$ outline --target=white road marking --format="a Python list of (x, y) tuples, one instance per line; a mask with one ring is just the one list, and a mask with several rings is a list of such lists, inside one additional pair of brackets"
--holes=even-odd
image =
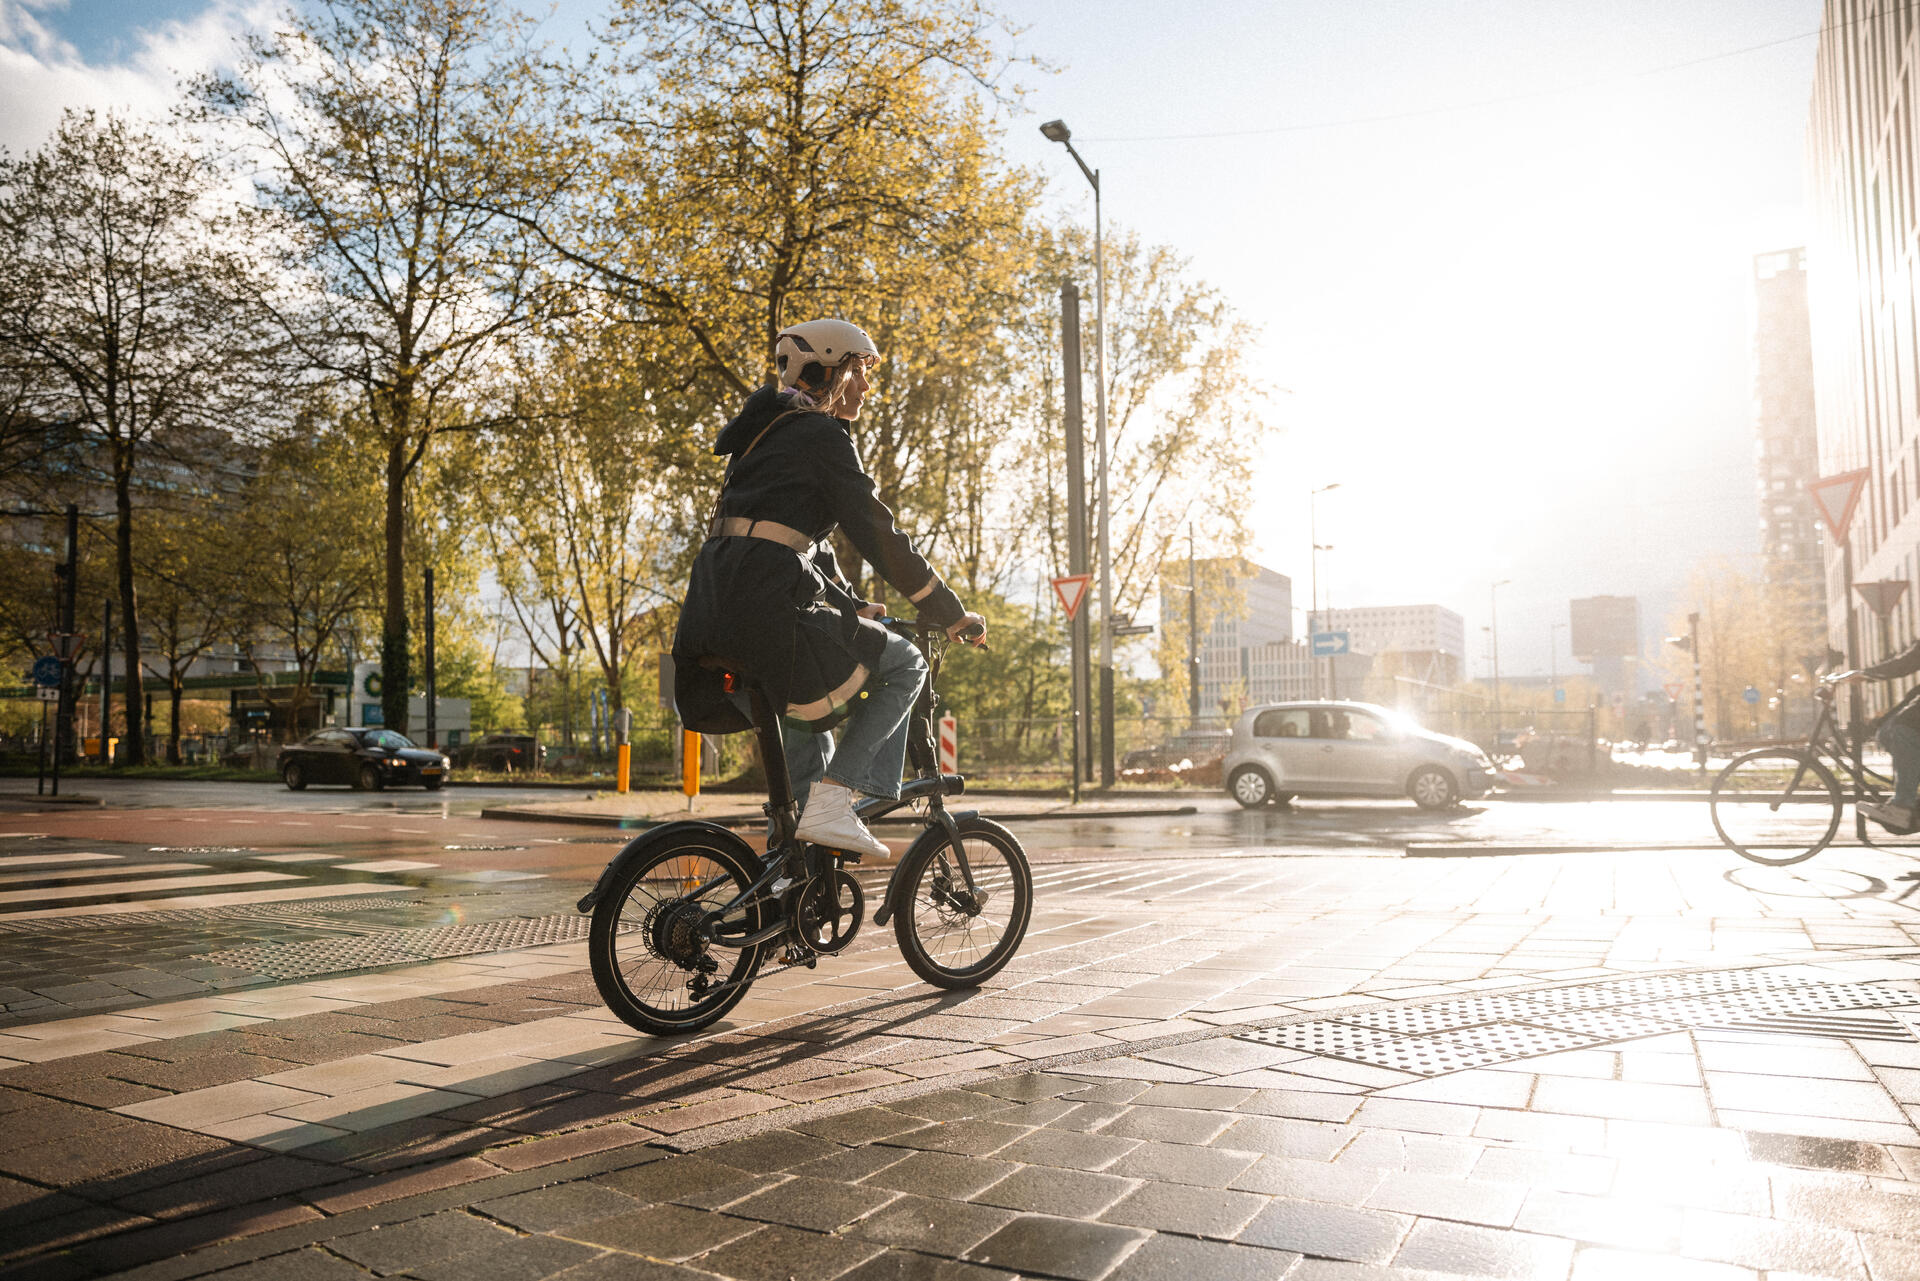
[(158, 910), (213, 907), (314, 898), (343, 897), (376, 894), (390, 894), (405, 888), (387, 884), (360, 883), (341, 885), (306, 885), (279, 889), (183, 896), (109, 904), (77, 905), (59, 908), (0, 913), (0, 917), (8, 920), (107, 915)]
[(401, 860), (382, 860), (378, 861), (338, 864), (339, 869), (372, 872), (391, 872), (428, 869), (440, 866), (436, 863)]
[[(130, 872), (149, 873), (202, 870), (208, 865), (193, 863), (144, 863), (135, 865), (80, 868), (67, 870), (43, 870), (8, 873), (0, 876), (0, 884), (18, 884), (36, 881), (64, 881), (81, 880)], [(50, 889), (46, 895), (51, 897), (69, 897), (73, 891)]]
[[(0, 903), (9, 903), (60, 898), (98, 897), (117, 894), (191, 888), (204, 885), (257, 883), (262, 881), (300, 879), (290, 873), (254, 872), (211, 874), (203, 876), (171, 877), (118, 882), (102, 885), (56, 889), (0, 891)], [(149, 908), (151, 904), (141, 903), (140, 908)]]
[(0, 867), (25, 866), (56, 864), (87, 863), (122, 860), (124, 856), (94, 852), (15, 856), (0, 858)]

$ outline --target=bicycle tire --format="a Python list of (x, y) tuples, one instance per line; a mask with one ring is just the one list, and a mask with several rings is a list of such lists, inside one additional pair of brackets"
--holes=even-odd
[[(901, 869), (902, 897), (896, 902), (893, 922), (897, 943), (910, 968), (925, 982), (944, 989), (974, 988), (1001, 970), (1018, 950), (1031, 918), (1033, 877), (1023, 848), (1009, 830), (987, 819), (972, 816), (956, 822), (977, 887), (989, 895), (985, 903), (971, 908), (952, 887), (960, 873), (951, 856), (952, 842), (944, 833), (908, 852), (909, 863)], [(999, 930), (992, 938), (984, 935), (991, 927)], [(996, 900), (1005, 904), (1004, 910), (994, 911)]]
[(1844, 811), (1843, 793), (1832, 772), (1815, 755), (1803, 750), (1771, 748), (1752, 751), (1735, 758), (1715, 777), (1710, 796), (1712, 819), (1717, 835), (1731, 850), (1754, 862), (1770, 866), (1787, 866), (1807, 860), (1832, 843)]
[[(757, 970), (762, 943), (738, 950), (700, 943), (689, 934), (695, 912), (717, 908), (753, 883), (759, 871), (734, 852), (694, 832), (660, 847), (624, 871), (595, 906), (589, 936), (589, 960), (595, 983), (606, 1005), (626, 1024), (661, 1036), (696, 1031), (715, 1022), (743, 998)], [(726, 924), (746, 932), (762, 928), (764, 907), (751, 903)], [(704, 962), (710, 958), (717, 964), (701, 984)], [(703, 997), (701, 986), (716, 985), (719, 991)]]

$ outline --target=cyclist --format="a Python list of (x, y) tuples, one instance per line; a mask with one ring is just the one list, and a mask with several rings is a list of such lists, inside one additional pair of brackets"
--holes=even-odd
[[(867, 333), (843, 319), (821, 319), (786, 327), (775, 338), (776, 383), (756, 390), (716, 440), (714, 452), (731, 458), (706, 539), (694, 563), (674, 645), (676, 705), (687, 728), (710, 733), (734, 732), (752, 724), (738, 699), (727, 697), (718, 674), (697, 662), (708, 655), (760, 684), (783, 715), (783, 737), (795, 794), (801, 805), (798, 838), (844, 851), (888, 854), (853, 811), (860, 794), (897, 800), (906, 750), (908, 716), (928, 669), (914, 644), (877, 623), (885, 607), (862, 600), (840, 574), (826, 539), (837, 526), (884, 581), (951, 637), (983, 627), (900, 531), (859, 458), (849, 430), (861, 411), (880, 352)], [(830, 729), (845, 721), (837, 751)]]
[[(1917, 799), (1920, 800), (1920, 684), (1909, 690), (1879, 722), (1876, 737), (1889, 753), (1893, 763), (1895, 779), (1894, 793), (1886, 803), (1859, 805), (1858, 813), (1901, 835), (1913, 830)], [(1920, 641), (1904, 651), (1874, 666), (1829, 674), (1823, 680), (1836, 686), (1868, 680), (1891, 680), (1920, 672)]]

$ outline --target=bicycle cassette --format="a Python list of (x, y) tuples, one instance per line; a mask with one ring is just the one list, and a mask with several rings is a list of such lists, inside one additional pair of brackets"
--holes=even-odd
[(819, 953), (835, 954), (850, 944), (857, 934), (864, 915), (864, 893), (857, 881), (844, 870), (814, 878), (807, 886), (794, 915), (801, 935), (808, 947)]

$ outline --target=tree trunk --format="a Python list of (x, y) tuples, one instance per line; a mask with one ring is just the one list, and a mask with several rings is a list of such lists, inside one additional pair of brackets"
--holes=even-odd
[(146, 746), (142, 726), (143, 703), (140, 667), (139, 623), (137, 611), (132, 545), (133, 520), (130, 487), (134, 448), (130, 442), (114, 449), (116, 505), (116, 553), (119, 602), (122, 614), (126, 763), (135, 767), (146, 763)]
[[(409, 695), (411, 679), (404, 557), (406, 454), (408, 435), (397, 422), (390, 440), (386, 468), (385, 553), (385, 593), (381, 661), (383, 724), (403, 735), (409, 731)], [(395, 406), (396, 418), (404, 418), (405, 406)]]

